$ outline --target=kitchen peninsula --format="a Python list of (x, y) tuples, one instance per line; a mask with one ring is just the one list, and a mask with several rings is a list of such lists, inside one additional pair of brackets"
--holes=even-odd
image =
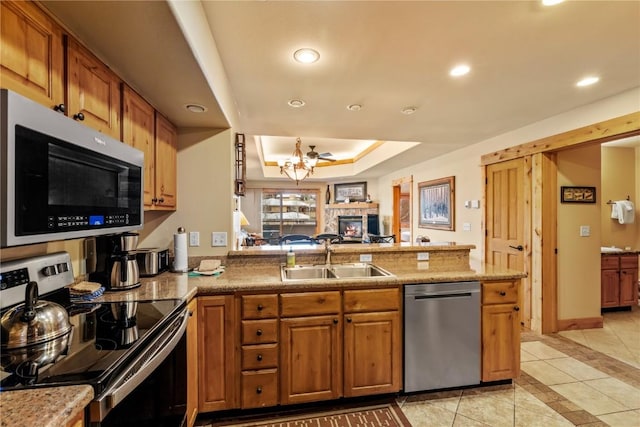
[[(392, 244), (351, 244), (330, 246), (332, 264), (359, 263), (363, 259), (390, 272), (391, 276), (370, 278), (308, 279), (283, 283), (280, 270), (289, 247), (249, 247), (229, 252), (222, 261), (226, 268), (224, 273), (218, 276), (169, 273), (143, 279), (140, 288), (103, 294), (97, 302), (145, 298), (164, 299), (179, 298), (192, 302), (197, 320), (197, 361), (190, 362), (197, 366), (198, 374), (188, 378), (198, 378), (197, 403), (193, 400), (194, 411), (201, 413), (230, 409), (256, 408), (386, 393), (402, 392), (402, 351), (403, 287), (410, 284), (479, 281), (482, 286), (481, 330), (482, 382), (513, 379), (519, 374), (519, 346), (518, 289), (523, 273), (470, 261), (469, 252), (475, 246), (450, 243), (431, 243), (418, 245)], [(310, 366), (314, 361), (297, 359), (294, 365), (290, 355), (302, 353), (310, 345), (322, 352), (322, 360), (331, 360), (331, 374), (324, 378), (306, 378), (322, 366)], [(297, 265), (326, 263), (326, 247), (319, 245), (294, 247)], [(0, 394), (0, 407), (3, 414), (9, 414), (15, 401), (10, 398), (12, 391)], [(362, 350), (363, 344), (374, 336), (377, 352)], [(31, 392), (36, 399), (38, 391), (22, 391), (27, 402)], [(189, 267), (197, 267), (201, 259), (189, 259)], [(296, 375), (301, 368), (309, 375)], [(323, 347), (313, 342), (322, 339)], [(52, 413), (60, 410), (51, 406)]]

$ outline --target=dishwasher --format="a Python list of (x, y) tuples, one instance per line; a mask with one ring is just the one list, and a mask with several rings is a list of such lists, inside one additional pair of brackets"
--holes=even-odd
[(409, 392), (447, 388), (479, 384), (481, 367), (480, 356), (481, 347), (480, 282), (457, 282), (426, 284), (404, 285), (404, 391)]

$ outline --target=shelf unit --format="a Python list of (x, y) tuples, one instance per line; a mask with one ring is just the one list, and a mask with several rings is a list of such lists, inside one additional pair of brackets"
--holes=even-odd
[(317, 233), (318, 220), (316, 207), (319, 195), (317, 190), (263, 190), (261, 203), (262, 211), (262, 234), (264, 238), (270, 239), (274, 239), (287, 234), (302, 234), (313, 235)]

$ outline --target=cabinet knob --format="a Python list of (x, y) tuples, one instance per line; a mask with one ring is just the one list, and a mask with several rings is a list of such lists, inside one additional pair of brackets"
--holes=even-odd
[(259, 394), (263, 393), (262, 392), (262, 387), (260, 386), (259, 385), (256, 389), (256, 393)]
[(338, 319), (335, 319), (334, 317), (333, 322), (334, 324), (338, 324), (339, 323)]
[(263, 358), (262, 354), (258, 354), (257, 357), (257, 361), (262, 361), (263, 359)]
[(514, 312), (515, 310), (516, 312), (520, 310), (519, 306), (515, 306), (514, 308)]
[(264, 307), (263, 306), (262, 304), (258, 304), (257, 309), (258, 311), (262, 311)]
[(165, 201), (163, 197), (159, 198), (161, 199), (158, 199), (159, 204), (160, 203), (164, 203), (164, 201)]
[(258, 336), (261, 336), (263, 333), (262, 329), (258, 329), (256, 332), (257, 337)]
[(53, 110), (64, 114), (66, 109), (65, 104), (61, 103), (54, 106)]
[(154, 197), (151, 201), (152, 201), (152, 204), (156, 204), (158, 200), (158, 199)]
[(347, 317), (346, 319), (348, 323), (351, 323), (352, 322), (352, 318), (351, 317)]
[(504, 291), (500, 291), (499, 294), (501, 296), (505, 296), (506, 294), (506, 292)]
[(75, 120), (82, 121), (85, 119), (84, 114), (81, 112), (78, 113), (73, 115), (73, 119)]

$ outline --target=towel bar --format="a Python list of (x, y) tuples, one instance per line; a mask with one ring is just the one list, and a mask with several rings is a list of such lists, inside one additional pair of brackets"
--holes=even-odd
[[(610, 204), (614, 204), (616, 203), (611, 200), (610, 200), (605, 203)], [(626, 200), (629, 201), (630, 201), (630, 196), (627, 196)]]

